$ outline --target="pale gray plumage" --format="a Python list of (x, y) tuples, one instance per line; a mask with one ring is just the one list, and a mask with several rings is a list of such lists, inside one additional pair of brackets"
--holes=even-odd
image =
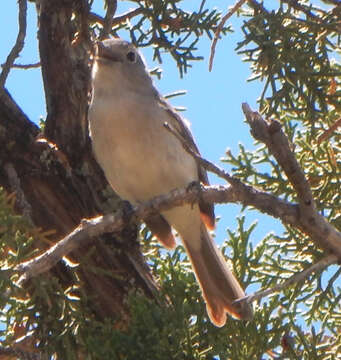
[[(164, 127), (164, 123), (169, 123), (194, 151), (198, 151), (189, 129), (183, 120), (159, 94), (146, 70), (143, 59), (133, 45), (120, 39), (110, 39), (99, 43), (93, 67), (93, 91), (89, 114), (90, 131), (95, 155), (113, 189), (124, 199), (134, 204), (168, 192), (176, 188), (184, 187), (194, 181), (208, 182), (205, 170), (199, 167), (194, 159), (183, 147), (179, 140)], [(173, 248), (175, 243), (169, 224), (178, 231), (190, 258), (205, 299), (209, 316), (214, 325), (221, 326), (226, 323), (226, 312), (243, 319), (251, 319), (253, 310), (247, 305), (238, 305), (232, 304), (235, 299), (245, 296), (244, 292), (227, 266), (208, 233), (205, 226), (214, 227), (213, 205), (202, 202), (197, 205), (187, 205), (163, 212), (145, 220), (153, 232), (166, 247)]]

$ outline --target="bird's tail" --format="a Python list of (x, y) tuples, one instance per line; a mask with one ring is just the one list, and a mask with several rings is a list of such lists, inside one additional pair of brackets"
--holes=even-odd
[[(234, 301), (245, 296), (244, 292), (237, 280), (227, 265), (207, 231), (205, 225), (201, 222), (200, 233), (200, 242), (196, 239), (183, 238), (183, 242), (185, 246), (190, 259), (205, 300), (208, 314), (211, 320), (215, 325), (220, 327), (224, 325), (226, 321), (226, 312), (239, 319), (250, 320), (253, 315), (252, 308), (245, 302), (234, 304)], [(193, 233), (187, 233), (187, 236), (191, 236)]]

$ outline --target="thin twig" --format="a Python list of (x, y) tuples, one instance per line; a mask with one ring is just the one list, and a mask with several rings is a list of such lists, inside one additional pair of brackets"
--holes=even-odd
[(145, 11), (147, 11), (147, 9), (141, 8), (137, 8), (120, 15), (119, 15), (113, 19), (113, 25), (119, 24), (128, 20), (129, 20), (134, 17), (141, 14)]
[(201, 157), (198, 153), (192, 150), (190, 146), (189, 146), (181, 135), (167, 122), (164, 122), (164, 127), (174, 135), (180, 142), (186, 151), (195, 158), (196, 161), (208, 171), (209, 171), (224, 179), (232, 185), (234, 184), (234, 180), (237, 180), (232, 177), (225, 171), (214, 164)]
[(282, 283), (275, 286), (271, 288), (266, 290), (262, 290), (258, 291), (253, 294), (246, 296), (235, 301), (235, 303), (244, 302), (251, 303), (255, 301), (259, 300), (269, 295), (287, 288), (291, 285), (300, 281), (307, 279), (312, 273), (317, 272), (323, 270), (329, 266), (338, 262), (338, 259), (336, 255), (331, 254), (326, 256), (317, 262), (306, 269), (300, 272), (295, 274)]
[(248, 185), (244, 184), (237, 178), (232, 176), (224, 170), (216, 165), (205, 159), (200, 156), (200, 154), (192, 150), (190, 146), (186, 143), (183, 137), (174, 129), (173, 129), (169, 123), (164, 123), (164, 127), (174, 135), (180, 142), (184, 148), (189, 154), (193, 156), (196, 161), (197, 161), (198, 165), (204, 167), (208, 171), (227, 181), (231, 185), (240, 189), (240, 191), (244, 192), (256, 193), (257, 191), (256, 189)]
[[(11, 68), (26, 69), (37, 68), (41, 66), (41, 63), (39, 62), (35, 63), (29, 64), (12, 64)], [(5, 65), (6, 64), (2, 64), (1, 67), (4, 67)]]
[(232, 8), (222, 19), (217, 28), (215, 32), (213, 41), (212, 41), (210, 54), (209, 65), (209, 71), (211, 71), (213, 66), (213, 62), (215, 54), (215, 50), (218, 39), (223, 28), (227, 20), (247, 1), (245, 0), (239, 0)]
[(14, 45), (7, 58), (0, 75), (0, 88), (3, 88), (11, 68), (15, 60), (19, 55), (24, 46), (25, 36), (26, 38), (27, 16), (27, 0), (18, 0), (19, 9), (18, 14), (19, 29), (15, 45)]

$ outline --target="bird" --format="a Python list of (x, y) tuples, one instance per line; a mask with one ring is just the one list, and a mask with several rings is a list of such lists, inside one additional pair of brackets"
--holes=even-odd
[[(183, 146), (182, 141), (195, 153), (200, 154), (188, 124), (160, 94), (155, 86), (146, 66), (143, 56), (134, 45), (120, 38), (110, 38), (96, 43), (92, 71), (92, 93), (88, 113), (89, 129), (94, 155), (114, 191), (123, 199), (134, 205), (147, 201), (156, 196), (165, 194), (177, 188), (183, 188), (193, 183), (209, 184), (206, 171)], [(253, 315), (252, 307), (245, 302), (234, 302), (245, 296), (243, 289), (229, 268), (209, 233), (215, 226), (214, 205), (201, 199), (197, 204), (186, 204), (153, 214), (143, 220), (150, 230), (167, 249), (172, 249), (176, 244), (172, 228), (179, 234), (201, 289), (210, 321), (218, 328), (226, 324), (227, 313), (240, 320), (251, 320)], [(177, 136), (166, 128), (164, 124), (169, 124)]]

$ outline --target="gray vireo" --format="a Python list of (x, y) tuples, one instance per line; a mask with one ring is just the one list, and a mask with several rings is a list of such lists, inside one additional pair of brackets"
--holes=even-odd
[[(93, 90), (91, 104), (89, 110), (89, 121), (93, 150), (97, 159), (114, 191), (122, 198), (134, 204), (148, 200), (152, 197), (166, 193), (176, 188), (185, 187), (195, 180), (208, 185), (207, 173), (184, 148), (178, 138), (165, 128), (164, 124), (168, 122), (194, 151), (199, 152), (190, 131), (185, 122), (157, 91), (147, 71), (142, 57), (133, 45), (120, 39), (109, 39), (98, 43), (92, 73)], [(252, 319), (252, 308), (244, 302), (233, 304), (234, 300), (245, 296), (244, 292), (235, 277), (229, 269), (211, 238), (207, 230), (213, 228), (215, 219), (213, 205), (202, 201), (194, 205), (189, 204), (156, 214), (144, 220), (149, 228), (165, 247), (173, 248), (176, 244), (170, 227), (174, 227), (180, 235), (190, 259), (205, 300), (209, 317), (216, 326), (223, 326), (226, 321), (226, 312), (240, 319)]]

